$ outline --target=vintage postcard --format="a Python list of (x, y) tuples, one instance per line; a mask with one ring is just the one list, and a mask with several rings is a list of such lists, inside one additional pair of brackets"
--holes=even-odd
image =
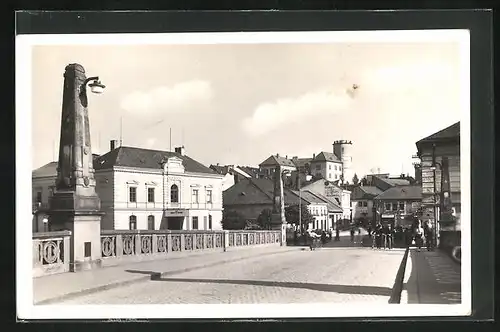
[(94, 318), (104, 319), (187, 318), (247, 318), (465, 316), (471, 313), (470, 212), (470, 119), (469, 34), (466, 30), (412, 31), (207, 33), (64, 35), (20, 35), (16, 37), (17, 251), (17, 288), (18, 316), (22, 319)]

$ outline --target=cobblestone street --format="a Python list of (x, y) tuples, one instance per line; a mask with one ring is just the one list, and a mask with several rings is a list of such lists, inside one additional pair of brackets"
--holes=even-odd
[[(125, 286), (61, 301), (56, 304), (194, 304), (267, 303), (354, 302), (374, 302), (384, 304), (388, 302), (397, 272), (404, 254), (404, 250), (380, 251), (364, 248), (325, 248), (314, 251), (296, 251), (262, 257), (255, 257), (219, 266), (205, 268), (140, 282)], [(156, 271), (136, 271), (132, 273), (153, 273)]]

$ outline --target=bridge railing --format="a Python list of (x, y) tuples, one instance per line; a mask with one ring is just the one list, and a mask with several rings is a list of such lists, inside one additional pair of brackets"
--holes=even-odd
[(243, 247), (263, 245), (280, 245), (280, 236), (281, 232), (279, 230), (267, 231), (238, 231), (216, 230), (183, 230), (179, 231), (169, 230), (103, 230), (101, 233), (101, 249), (102, 263), (104, 266), (111, 265), (116, 265), (126, 261), (148, 260), (160, 258), (173, 255), (186, 254), (200, 252), (210, 252), (225, 251), (234, 247)]
[(58, 231), (54, 232), (33, 233), (32, 237), (33, 249), (33, 276), (35, 277), (65, 272), (69, 272), (70, 268), (70, 247), (71, 231)]
[(228, 236), (228, 247), (241, 247), (263, 245), (281, 244), (281, 230), (236, 230), (234, 231), (229, 231)]

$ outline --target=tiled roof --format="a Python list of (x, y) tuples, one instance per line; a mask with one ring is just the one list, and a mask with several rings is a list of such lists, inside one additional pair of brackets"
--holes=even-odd
[(322, 152), (315, 156), (315, 158), (311, 161), (314, 162), (323, 162), (327, 161), (336, 162), (341, 162), (337, 157), (335, 154), (328, 152)]
[(257, 168), (246, 166), (238, 166), (238, 168), (245, 172), (253, 177), (257, 177), (259, 173), (259, 169)]
[(293, 167), (295, 166), (292, 160), (281, 156), (272, 155), (260, 164), (259, 166), (274, 166), (278, 165), (285, 166), (289, 166)]
[(210, 165), (210, 167), (209, 168), (213, 170), (217, 173), (223, 175), (227, 175), (225, 174), (229, 173), (229, 167), (227, 166), (214, 165)]
[(460, 137), (460, 122), (458, 122), (444, 129), (424, 138), (420, 140), (415, 144), (419, 145), (420, 143), (429, 142), (451, 139)]
[(293, 191), (295, 195), (302, 197), (302, 199), (306, 201), (310, 204), (325, 204), (326, 202), (313, 194), (313, 193), (307, 190), (302, 190), (299, 194), (299, 191)]
[(34, 178), (47, 177), (56, 177), (57, 175), (57, 170), (58, 162), (53, 161), (55, 162), (50, 162), (47, 164), (43, 166), (32, 171), (32, 177)]
[[(243, 179), (223, 192), (223, 202), (224, 206), (254, 204), (273, 204), (274, 184), (272, 180), (266, 179), (258, 179), (250, 178), (248, 179)], [(295, 205), (299, 203), (299, 197), (289, 189), (284, 188), (284, 199), (286, 205)], [(307, 202), (302, 198), (303, 204), (307, 204)]]
[(181, 159), (186, 172), (212, 174), (217, 174), (215, 171), (209, 168), (187, 156), (178, 153), (156, 150), (152, 150), (140, 148), (121, 146), (99, 157), (94, 160), (94, 167), (96, 170), (103, 169), (109, 169), (116, 166), (140, 168), (157, 169), (162, 169), (161, 162), (170, 157), (177, 157)]
[(403, 179), (381, 179), (384, 181), (388, 183), (393, 185), (394, 186), (405, 186), (410, 185), (410, 184), (409, 180)]
[(393, 187), (385, 191), (376, 197), (375, 196), (375, 200), (418, 200), (422, 198), (422, 190), (421, 186), (396, 186), (398, 187)]
[(376, 196), (380, 195), (382, 192), (383, 191), (374, 186), (359, 186), (360, 190), (361, 190), (367, 194), (371, 195)]

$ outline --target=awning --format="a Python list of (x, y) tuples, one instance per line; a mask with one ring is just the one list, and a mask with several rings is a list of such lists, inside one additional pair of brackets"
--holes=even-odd
[(383, 214), (382, 213), (381, 218), (395, 218), (395, 215), (393, 214)]

